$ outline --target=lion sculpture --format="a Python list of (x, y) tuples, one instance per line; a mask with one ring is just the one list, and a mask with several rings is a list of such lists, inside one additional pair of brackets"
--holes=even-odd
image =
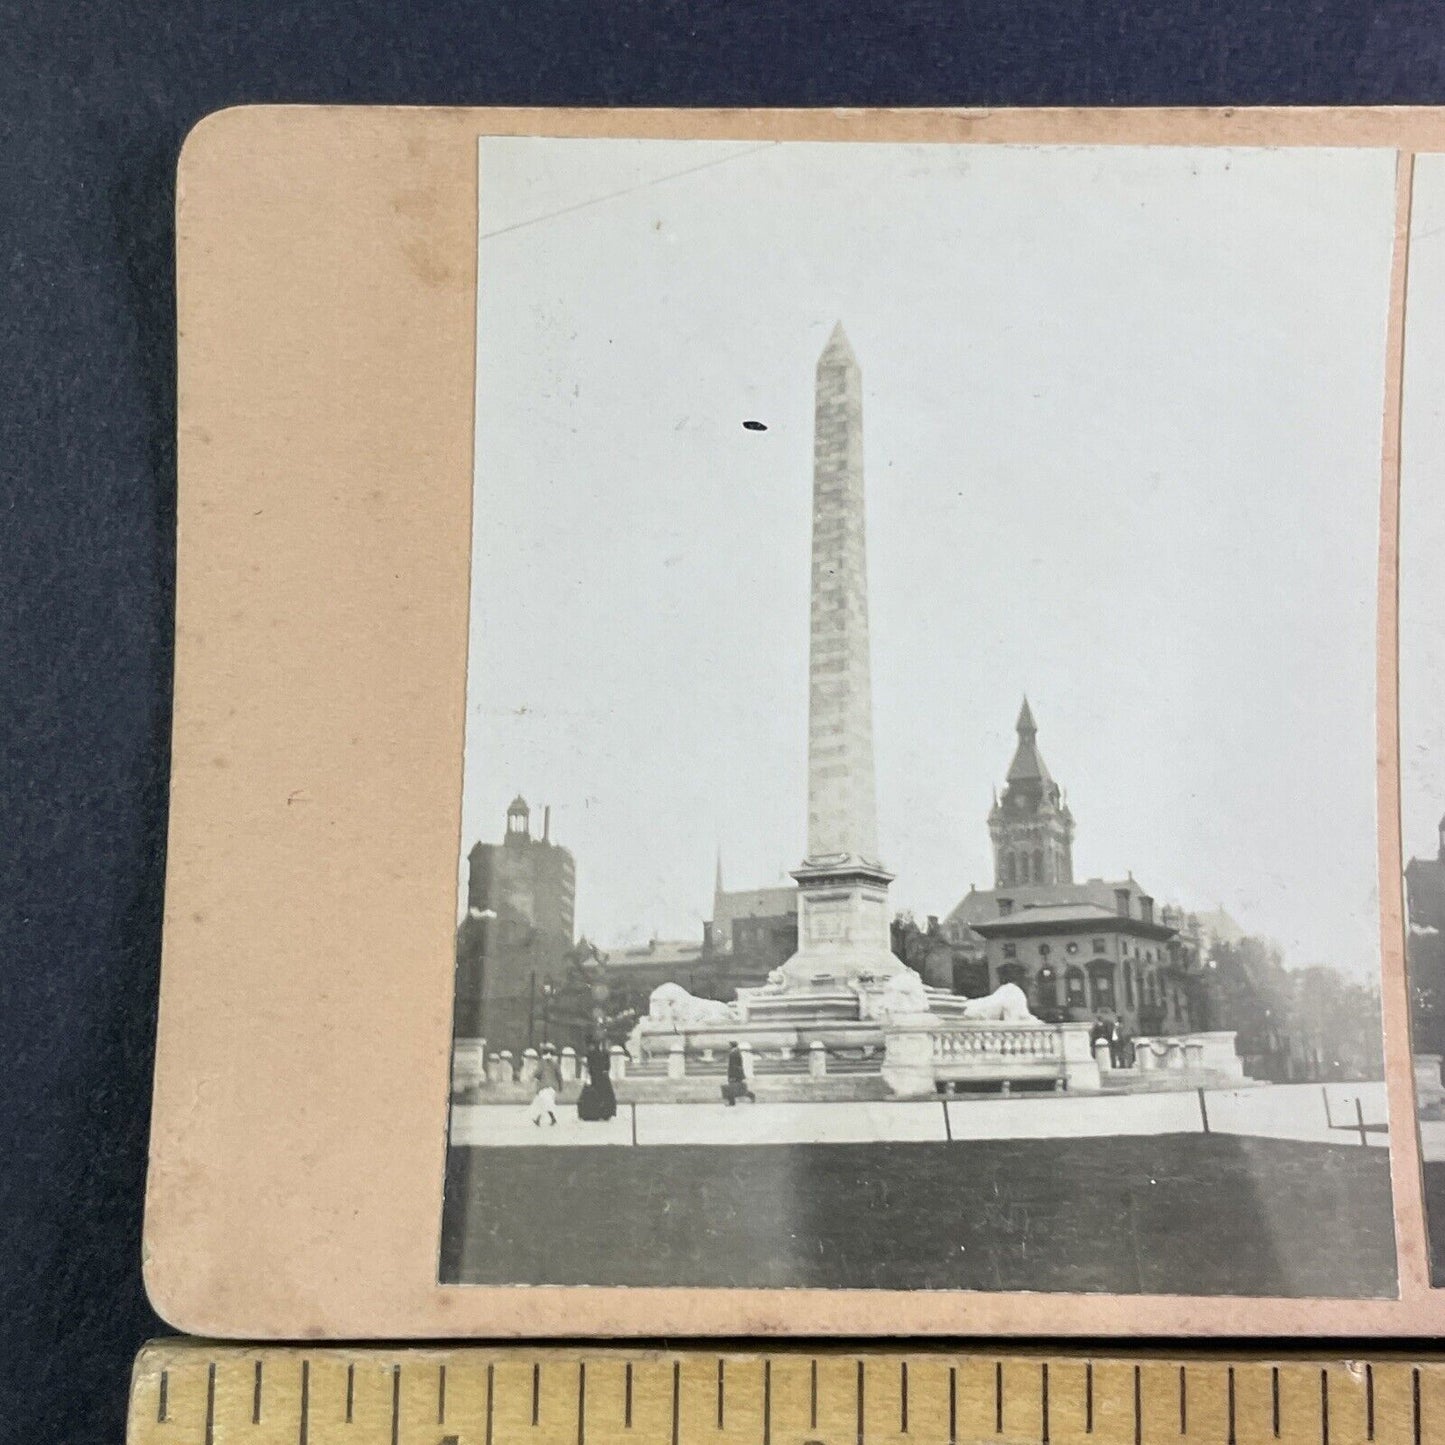
[(878, 1015), (885, 1019), (896, 1015), (906, 1015), (930, 1012), (931, 1006), (927, 990), (921, 977), (911, 969), (903, 968), (889, 977), (883, 988), (878, 1005)]
[(654, 989), (649, 997), (648, 1018), (654, 1024), (663, 1025), (678, 1031), (690, 1028), (724, 1026), (739, 1022), (738, 1016), (732, 1005), (720, 1001), (695, 997), (679, 984), (668, 982)]
[(967, 1020), (997, 1022), (1027, 1022), (1034, 1018), (1029, 1009), (1027, 998), (1023, 990), (1016, 983), (1006, 982), (991, 994), (966, 1001), (961, 1015)]

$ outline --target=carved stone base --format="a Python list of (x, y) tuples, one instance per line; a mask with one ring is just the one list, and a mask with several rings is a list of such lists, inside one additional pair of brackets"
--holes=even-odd
[(893, 876), (876, 864), (854, 857), (810, 859), (792, 875), (799, 883), (799, 950), (782, 968), (788, 991), (887, 978), (905, 967), (892, 952), (887, 890)]

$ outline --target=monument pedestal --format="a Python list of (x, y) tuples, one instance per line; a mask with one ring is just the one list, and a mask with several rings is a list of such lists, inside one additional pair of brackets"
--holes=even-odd
[(862, 981), (887, 979), (905, 966), (892, 952), (887, 890), (893, 876), (877, 864), (851, 855), (809, 858), (793, 875), (799, 885), (799, 944), (797, 953), (782, 966), (787, 989), (831, 988)]

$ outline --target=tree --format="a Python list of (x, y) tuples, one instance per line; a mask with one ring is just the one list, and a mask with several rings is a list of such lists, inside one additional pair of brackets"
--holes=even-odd
[(1445, 936), (1435, 929), (1412, 922), (1407, 942), (1409, 980), (1410, 984), (1413, 1045), (1415, 1052), (1445, 1054)]
[(1294, 971), (1285, 965), (1279, 948), (1268, 940), (1247, 936), (1234, 943), (1213, 943), (1190, 1002), (1205, 1028), (1234, 1030), (1237, 1049), (1254, 1076), (1275, 1080), (1379, 1078), (1383, 1072), (1383, 1038), (1378, 991), (1353, 980), (1334, 966), (1314, 965)]
[(615, 970), (609, 970), (607, 956), (584, 937), (568, 952), (565, 975), (553, 986), (549, 999), (549, 1022), (554, 1041), (581, 1049), (592, 1038), (598, 1038), (610, 1045), (623, 1043), (646, 1008), (646, 999), (638, 999), (636, 989), (620, 981)]
[(927, 932), (919, 926), (912, 912), (902, 911), (891, 922), (890, 937), (892, 952), (907, 966), (920, 975), (924, 975), (926, 961), (934, 941)]

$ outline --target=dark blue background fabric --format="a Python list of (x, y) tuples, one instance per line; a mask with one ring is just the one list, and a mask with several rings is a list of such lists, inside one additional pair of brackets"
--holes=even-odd
[(139, 1283), (139, 1241), (165, 853), (174, 525), (173, 171), (183, 135), (207, 111), (242, 102), (663, 105), (1442, 103), (1445, 99), (1445, 11), (1436, 0), (754, 0), (449, 0), (176, 0), (167, 4), (0, 0), (0, 597), (0, 1363), (4, 1433), (23, 1441), (119, 1441), (129, 1366), (138, 1344), (158, 1328)]

